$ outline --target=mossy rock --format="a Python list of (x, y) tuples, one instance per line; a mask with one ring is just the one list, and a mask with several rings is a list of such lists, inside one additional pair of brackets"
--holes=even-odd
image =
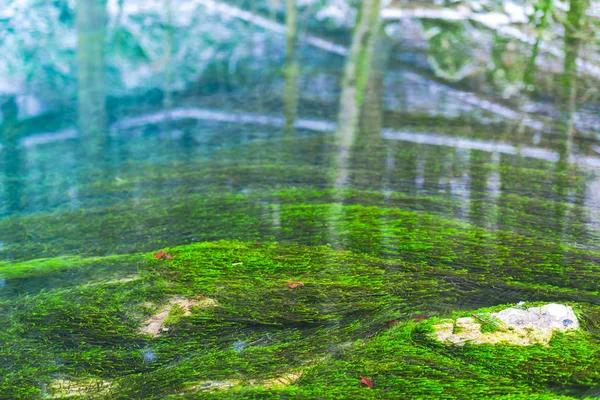
[[(45, 264), (55, 273), (111, 264), (127, 266), (123, 272), (138, 271), (137, 279), (121, 279), (116, 272), (111, 280), (69, 281), (66, 287), (53, 287), (34, 294), (8, 297), (0, 303), (0, 338), (4, 344), (0, 349), (0, 397), (20, 399), (55, 398), (271, 398), (286, 397), (313, 398), (554, 398), (578, 396), (600, 383), (600, 344), (595, 329), (600, 307), (583, 303), (570, 303), (579, 314), (584, 329), (571, 334), (555, 334), (548, 346), (466, 345), (459, 348), (437, 342), (432, 336), (433, 326), (448, 318), (470, 315), (470, 310), (444, 316), (438, 303), (459, 304), (460, 296), (450, 278), (481, 284), (479, 276), (451, 267), (424, 268), (410, 261), (389, 259), (323, 246), (224, 241), (195, 244), (165, 249), (172, 257), (155, 258), (152, 253), (85, 259), (56, 259), (33, 262), (38, 268), (23, 269), (20, 279), (41, 274)], [(190, 305), (171, 308), (165, 322), (168, 329), (156, 336), (143, 333), (144, 322), (170, 304)], [(361, 384), (361, 375), (373, 381), (373, 388)], [(476, 312), (490, 313), (506, 305)], [(189, 303), (177, 303), (172, 299), (188, 299)]]

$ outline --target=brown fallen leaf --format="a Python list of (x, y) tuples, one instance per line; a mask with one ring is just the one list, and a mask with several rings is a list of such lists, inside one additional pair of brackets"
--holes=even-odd
[(362, 384), (368, 386), (366, 387), (372, 388), (373, 386), (373, 382), (372, 380), (367, 378), (363, 376), (360, 376)]
[(285, 283), (289, 288), (294, 289), (300, 286), (304, 286), (305, 285), (301, 282), (289, 282), (289, 281)]
[(155, 254), (153, 254), (153, 257), (159, 259), (166, 255), (166, 252), (163, 250)]

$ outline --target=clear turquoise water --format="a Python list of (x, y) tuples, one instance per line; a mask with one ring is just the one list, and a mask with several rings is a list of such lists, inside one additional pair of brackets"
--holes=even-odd
[[(524, 43), (482, 29), (474, 36), (462, 23), (408, 20), (402, 26), (387, 20), (378, 36), (361, 118), (344, 172), (331, 172), (331, 156), (342, 153), (334, 137), (345, 116), (339, 113), (342, 77), (352, 36), (349, 28), (329, 21), (318, 23), (309, 8), (300, 13), (298, 44), (293, 57), (286, 54), (284, 14), (268, 15), (266, 4), (174, 4), (150, 3), (143, 8), (133, 3), (94, 9), (94, 2), (80, 4), (90, 17), (77, 21), (74, 8), (63, 4), (14, 5), (5, 23), (3, 92), (2, 215), (14, 218), (99, 208), (106, 212), (153, 197), (164, 202), (176, 201), (175, 195), (198, 193), (209, 198), (218, 192), (246, 194), (277, 189), (324, 188), (342, 187), (381, 192), (384, 203), (392, 192), (407, 196), (407, 208), (465, 220), (491, 230), (509, 230), (598, 250), (600, 195), (597, 102), (592, 77), (567, 70), (567, 62), (549, 55), (538, 59), (533, 81), (527, 86), (523, 78), (529, 61)], [(10, 229), (4, 229), (2, 256), (7, 259), (35, 258), (66, 253), (85, 254), (89, 241), (52, 251), (52, 240), (61, 241), (59, 225), (54, 238), (37, 239), (35, 231), (27, 233), (26, 242), (45, 241), (27, 254), (17, 251), (19, 240)], [(256, 181), (228, 168), (278, 166), (291, 162), (287, 171), (263, 175)], [(313, 235), (298, 229), (292, 236), (270, 231), (264, 238), (308, 242)], [(132, 228), (118, 239), (142, 245), (148, 238), (143, 229)], [(192, 240), (217, 239), (220, 235), (202, 234), (163, 238), (171, 245)], [(471, 63), (473, 71), (459, 82), (448, 78), (453, 71)], [(214, 176), (183, 175), (187, 164), (191, 173), (206, 166), (220, 172)], [(98, 245), (90, 253), (109, 254), (115, 250)], [(573, 86), (576, 94), (573, 102), (563, 96)], [(426, 36), (432, 29), (440, 32), (427, 42)], [(297, 76), (285, 73), (292, 66), (298, 70)], [(121, 190), (117, 185), (135, 181)], [(428, 196), (434, 201), (418, 202)]]
[[(496, 257), (526, 266), (537, 283), (576, 291), (539, 300), (599, 302), (591, 277), (600, 274), (600, 128), (597, 77), (568, 63), (569, 55), (578, 55), (583, 63), (597, 58), (594, 43), (547, 42), (562, 49), (568, 60), (543, 51), (533, 60), (531, 46), (470, 23), (433, 20), (385, 21), (374, 34), (372, 57), (355, 126), (347, 127), (354, 114), (340, 106), (349, 95), (343, 77), (352, 43), (352, 29), (334, 21), (318, 21), (312, 8), (300, 8), (296, 50), (287, 49), (284, 10), (270, 13), (267, 2), (110, 3), (107, 11), (90, 0), (79, 2), (87, 17), (77, 20), (74, 7), (61, 2), (39, 4), (15, 3), (2, 20), (0, 99), (2, 110), (0, 166), (0, 258), (7, 262), (67, 255), (89, 256), (154, 251), (162, 247), (224, 239), (333, 246), (394, 259), (416, 260), (420, 255), (408, 244), (395, 242), (393, 218), (382, 217), (364, 230), (374, 237), (363, 241), (316, 214), (286, 211), (285, 204), (368, 206), (433, 215), (431, 226), (405, 226), (406, 236), (434, 236), (445, 229), (444, 221), (463, 222), (499, 236), (494, 241), (452, 242), (452, 254), (431, 248), (420, 254), (426, 263), (477, 269), (480, 261)], [(0, 276), (0, 294), (6, 298), (64, 288), (99, 277), (84, 270), (15, 279)], [(535, 290), (490, 286), (437, 309), (468, 309), (536, 298)], [(481, 271), (485, 278), (512, 273), (498, 265)], [(135, 271), (128, 268), (106, 272), (106, 281)], [(544, 270), (549, 264), (561, 267), (560, 272)]]

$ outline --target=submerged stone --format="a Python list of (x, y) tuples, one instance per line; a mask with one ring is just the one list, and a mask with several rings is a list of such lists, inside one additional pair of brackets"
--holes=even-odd
[[(180, 316), (188, 316), (192, 314), (191, 310), (192, 307), (205, 308), (218, 307), (217, 302), (213, 299), (205, 297), (202, 297), (198, 299), (190, 299), (178, 296), (169, 300), (168, 304), (158, 313), (147, 319), (143, 324), (142, 333), (151, 335), (154, 337), (158, 337), (163, 332), (167, 332), (169, 329), (165, 325), (170, 316), (174, 323)], [(172, 315), (175, 308), (174, 307), (181, 311), (181, 315)]]
[(579, 329), (579, 322), (571, 307), (565, 305), (552, 303), (539, 307), (533, 307), (526, 310), (523, 309), (511, 308), (492, 314), (492, 317), (499, 319), (509, 327), (526, 328), (531, 328), (537, 330), (556, 330)]
[(110, 381), (92, 378), (83, 378), (81, 379), (56, 379), (50, 382), (48, 386), (48, 393), (46, 397), (54, 399), (75, 398), (81, 398), (82, 396), (88, 398), (95, 398), (102, 397), (108, 394), (113, 387), (114, 389), (114, 383)]
[[(492, 344), (502, 343), (515, 345), (548, 344), (554, 331), (579, 330), (579, 322), (571, 307), (560, 304), (548, 304), (540, 307), (533, 307), (528, 309), (510, 308), (491, 314), (489, 316), (473, 314), (473, 317), (462, 317), (455, 320), (444, 320), (434, 326), (436, 339), (440, 341), (460, 345), (468, 343), (481, 344), (485, 343)], [(481, 329), (485, 325), (487, 329)]]

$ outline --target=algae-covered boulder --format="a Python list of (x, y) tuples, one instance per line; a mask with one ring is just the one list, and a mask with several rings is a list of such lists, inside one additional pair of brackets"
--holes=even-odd
[(532, 307), (528, 309), (511, 307), (493, 313), (475, 314), (469, 317), (461, 317), (454, 320), (444, 320), (434, 326), (436, 338), (440, 341), (461, 345), (468, 342), (477, 344), (486, 343), (503, 343), (515, 345), (523, 345), (540, 344), (547, 345), (555, 331), (566, 331), (579, 329), (579, 321), (571, 306), (551, 303), (538, 307)]

